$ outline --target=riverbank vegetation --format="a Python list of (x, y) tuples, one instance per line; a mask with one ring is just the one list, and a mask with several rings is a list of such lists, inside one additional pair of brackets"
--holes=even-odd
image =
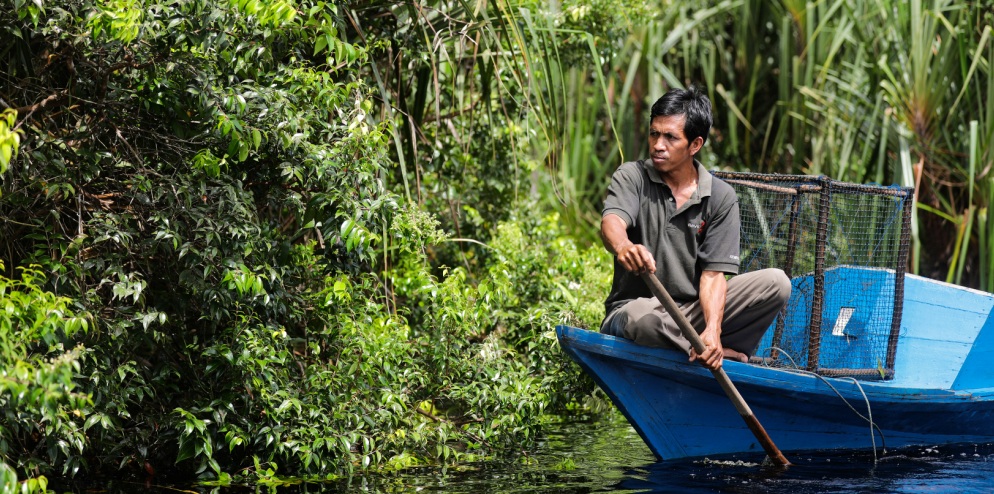
[(43, 490), (47, 477), (117, 474), (231, 482), (279, 482), (283, 476), (322, 478), (429, 463), (456, 463), (529, 450), (546, 414), (595, 410), (593, 386), (558, 350), (550, 331), (557, 323), (597, 326), (610, 277), (610, 257), (597, 245), (595, 225), (609, 174), (621, 161), (642, 156), (648, 105), (668, 88), (698, 82), (715, 102), (717, 121), (703, 159), (709, 167), (824, 175), (857, 182), (899, 183), (920, 188), (913, 271), (990, 290), (994, 285), (991, 149), (994, 139), (989, 3), (712, 1), (699, 5), (628, 0), (528, 1), (386, 1), (204, 0), (1, 0), (0, 27), (0, 237), (0, 479), (14, 490)]

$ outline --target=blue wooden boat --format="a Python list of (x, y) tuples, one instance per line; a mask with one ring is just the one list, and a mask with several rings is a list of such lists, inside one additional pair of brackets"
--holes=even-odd
[[(789, 255), (772, 255), (769, 246), (802, 245), (806, 227), (786, 221), (775, 225), (776, 209), (795, 220), (805, 217), (804, 207), (817, 208), (810, 223), (813, 251), (824, 254), (811, 256), (810, 273), (792, 277), (793, 293), (782, 317), (770, 328), (760, 346), (761, 358), (751, 363), (725, 362), (724, 370), (780, 450), (871, 449), (994, 442), (994, 295), (904, 273), (911, 194), (907, 189), (873, 188), (870, 196), (898, 212), (895, 220), (868, 221), (848, 208), (835, 216), (826, 196), (842, 197), (837, 183), (820, 177), (791, 177), (736, 174), (725, 179), (737, 187), (743, 212), (743, 252), (755, 259), (780, 259), (772, 263), (793, 271), (804, 249)], [(604, 390), (660, 460), (743, 453), (761, 455), (765, 453), (709, 371), (677, 350), (638, 346), (631, 341), (562, 325), (556, 329), (561, 348)], [(842, 243), (834, 228), (851, 235), (855, 223), (874, 223), (871, 239), (857, 240), (878, 250), (870, 256), (864, 246)], [(765, 226), (758, 237), (747, 231), (756, 214), (751, 209), (763, 209)], [(782, 193), (785, 201), (777, 208), (756, 193)], [(855, 203), (865, 207), (867, 190), (843, 183), (860, 196)], [(899, 254), (883, 256), (878, 247), (892, 244)], [(893, 268), (876, 262), (883, 257)], [(882, 223), (894, 231), (880, 231)]]

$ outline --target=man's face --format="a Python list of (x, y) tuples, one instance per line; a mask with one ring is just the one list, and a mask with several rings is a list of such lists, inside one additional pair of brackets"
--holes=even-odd
[(685, 115), (674, 115), (672, 116), (658, 116), (652, 119), (650, 126), (648, 139), (650, 156), (655, 169), (661, 173), (669, 173), (683, 166), (692, 166), (694, 154), (703, 146), (703, 139), (698, 138), (693, 142), (688, 141), (684, 133)]

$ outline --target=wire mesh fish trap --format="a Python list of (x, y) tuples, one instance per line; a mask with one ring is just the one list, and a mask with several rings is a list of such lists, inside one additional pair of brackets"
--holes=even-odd
[(783, 270), (792, 280), (793, 291), (790, 300), (760, 344), (758, 355), (769, 357), (770, 365), (803, 368), (823, 375), (850, 376), (865, 379), (892, 379), (903, 304), (904, 275), (910, 245), (910, 223), (913, 189), (851, 184), (822, 177), (728, 172), (714, 172), (717, 176), (733, 186), (738, 196), (741, 218), (741, 272), (775, 267)]

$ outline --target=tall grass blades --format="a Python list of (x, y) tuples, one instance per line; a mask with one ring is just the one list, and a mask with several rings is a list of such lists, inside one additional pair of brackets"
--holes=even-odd
[[(661, 0), (648, 5), (649, 17), (633, 22), (627, 36), (609, 56), (599, 55), (589, 65), (571, 63), (561, 78), (542, 79), (551, 86), (531, 91), (533, 96), (546, 96), (544, 116), (559, 116), (543, 126), (547, 146), (551, 172), (545, 196), (556, 199), (568, 222), (584, 235), (594, 229), (608, 174), (624, 159), (635, 159), (644, 154), (647, 105), (669, 88), (701, 83), (714, 103), (716, 123), (703, 158), (707, 167), (824, 175), (853, 182), (899, 183), (918, 187), (914, 232), (915, 252), (908, 269), (925, 275), (989, 289), (994, 288), (989, 231), (991, 145), (994, 140), (994, 106), (988, 97), (991, 84), (990, 4), (966, 4), (950, 1), (833, 0), (824, 2), (728, 0), (686, 4)], [(562, 63), (553, 45), (526, 42), (519, 48), (533, 59)], [(551, 40), (568, 35), (559, 27), (548, 31)], [(537, 26), (535, 14), (526, 22), (510, 19), (508, 23)], [(563, 13), (585, 2), (562, 2)], [(969, 121), (977, 121), (976, 136), (971, 138)], [(617, 130), (617, 142), (612, 142), (611, 129)]]

